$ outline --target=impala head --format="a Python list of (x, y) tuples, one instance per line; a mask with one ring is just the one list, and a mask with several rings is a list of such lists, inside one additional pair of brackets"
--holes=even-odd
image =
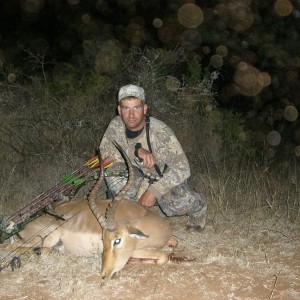
[[(101, 163), (101, 174), (99, 179), (90, 193), (88, 200), (91, 209), (103, 230), (102, 239), (103, 237), (103, 252), (101, 274), (102, 279), (108, 279), (123, 268), (132, 254), (139, 239), (145, 239), (149, 237), (147, 236), (137, 229), (132, 227), (125, 221), (120, 221), (116, 222), (115, 217), (115, 212), (120, 200), (122, 200), (132, 186), (135, 180), (135, 172), (130, 160), (120, 145), (114, 142), (115, 145), (125, 158), (128, 168), (128, 173), (129, 175), (127, 184), (123, 188), (112, 201), (107, 209), (105, 217), (98, 208), (95, 203), (96, 194), (100, 186), (104, 176), (103, 166)], [(102, 163), (101, 157), (99, 157), (100, 162)]]
[(119, 222), (117, 226), (116, 230), (112, 231), (108, 230), (103, 230), (103, 252), (102, 263), (101, 276), (103, 279), (107, 279), (111, 278), (114, 274), (120, 271), (125, 265), (131, 256), (136, 247), (136, 244), (139, 239), (145, 239), (149, 237), (147, 236), (137, 229), (125, 223)]

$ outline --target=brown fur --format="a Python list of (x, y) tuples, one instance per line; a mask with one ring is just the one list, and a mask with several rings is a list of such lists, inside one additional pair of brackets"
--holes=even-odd
[[(87, 201), (77, 201), (65, 203), (56, 207), (56, 212), (66, 220), (58, 220), (54, 217), (48, 215), (44, 215), (26, 225), (25, 229), (19, 233), (23, 241), (30, 240), (26, 247), (34, 247), (39, 245), (43, 239), (43, 247), (48, 248), (59, 248), (64, 251), (73, 255), (86, 256), (92, 255), (96, 253), (103, 254), (103, 260), (101, 274), (102, 278), (109, 278), (122, 269), (130, 257), (155, 260), (159, 264), (163, 264), (167, 262), (168, 258), (166, 254), (159, 249), (169, 244), (176, 246), (177, 242), (173, 236), (168, 221), (164, 218), (159, 216), (148, 209), (128, 200), (121, 200), (118, 204), (115, 214), (115, 219), (117, 223), (117, 229), (114, 231), (103, 230), (90, 209)], [(96, 200), (96, 205), (104, 215), (110, 200)], [(119, 244), (113, 245), (117, 241), (122, 240)]]

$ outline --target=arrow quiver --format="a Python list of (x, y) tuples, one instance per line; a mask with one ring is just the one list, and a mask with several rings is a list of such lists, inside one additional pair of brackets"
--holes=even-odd
[[(96, 156), (86, 162), (83, 166), (66, 176), (57, 184), (45, 192), (39, 195), (33, 200), (12, 215), (6, 218), (0, 218), (0, 243), (3, 243), (7, 239), (23, 230), (26, 224), (27, 224), (44, 213), (56, 216), (58, 218), (62, 218), (57, 215), (52, 205), (55, 202), (65, 200), (66, 196), (71, 197), (77, 192), (79, 188), (86, 184), (88, 180), (93, 179), (99, 175), (99, 168), (100, 166), (98, 157)], [(110, 167), (113, 162), (109, 161), (104, 163), (104, 168)]]

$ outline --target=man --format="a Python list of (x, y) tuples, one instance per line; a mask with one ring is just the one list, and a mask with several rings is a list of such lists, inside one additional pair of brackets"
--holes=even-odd
[[(121, 172), (124, 167), (124, 160), (111, 141), (115, 141), (121, 145), (137, 169), (138, 179), (133, 189), (128, 192), (128, 197), (133, 200), (138, 201), (139, 204), (146, 207), (152, 207), (157, 203), (163, 212), (168, 216), (189, 215), (187, 230), (202, 231), (205, 226), (207, 206), (204, 197), (190, 190), (187, 185), (187, 180), (190, 175), (189, 163), (183, 150), (172, 130), (163, 122), (152, 117), (150, 118), (146, 116), (148, 107), (145, 101), (145, 94), (143, 88), (135, 85), (125, 85), (119, 90), (118, 99), (119, 102), (118, 109), (119, 116), (115, 117), (109, 124), (100, 144), (100, 149), (103, 157), (108, 157), (113, 160), (114, 164), (107, 173)], [(126, 178), (120, 181), (112, 173), (112, 176), (107, 176), (106, 181), (112, 195), (117, 194), (120, 189), (126, 184)]]

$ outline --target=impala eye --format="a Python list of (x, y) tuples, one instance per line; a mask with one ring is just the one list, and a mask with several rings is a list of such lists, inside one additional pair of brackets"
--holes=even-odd
[(115, 246), (119, 244), (120, 244), (121, 240), (121, 238), (118, 238), (114, 240), (113, 245)]

